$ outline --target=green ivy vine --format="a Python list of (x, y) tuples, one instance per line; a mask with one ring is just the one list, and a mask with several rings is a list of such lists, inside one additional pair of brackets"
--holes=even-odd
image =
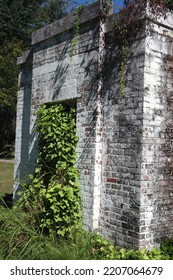
[[(147, 0), (132, 0), (130, 1), (126, 1), (126, 7), (120, 10), (118, 16), (114, 25), (114, 34), (116, 38), (116, 41), (119, 46), (119, 75), (118, 73), (119, 79), (119, 90), (121, 95), (124, 96), (125, 92), (125, 85), (126, 71), (128, 59), (130, 52), (130, 38), (132, 39), (137, 37), (145, 21), (138, 17), (146, 10)], [(165, 8), (172, 9), (172, 0), (150, 0), (148, 3), (152, 13), (157, 19), (161, 14), (165, 13)]]
[(37, 160), (37, 164), (34, 175), (30, 176), (29, 182), (24, 185), (24, 190), (18, 204), (21, 208), (29, 213), (32, 213), (32, 221), (42, 230), (52, 236), (58, 235), (63, 236), (71, 236), (75, 230), (81, 227), (81, 207), (80, 188), (78, 180), (78, 172), (75, 166), (76, 158), (76, 154), (75, 150), (78, 139), (76, 135), (76, 129), (75, 118), (76, 114), (75, 109), (60, 105), (46, 106), (48, 105), (42, 105), (37, 113), (36, 129), (39, 133), (39, 156)]
[(119, 90), (121, 95), (124, 96), (125, 92), (125, 83), (126, 69), (128, 58), (130, 51), (129, 43), (128, 41), (127, 32), (128, 32), (126, 24), (122, 24), (118, 26), (119, 36), (121, 44), (120, 49), (120, 57), (119, 74)]
[(79, 5), (76, 9), (74, 13), (74, 26), (73, 24), (74, 32), (74, 38), (72, 40), (71, 45), (70, 56), (72, 59), (72, 55), (73, 56), (76, 45), (79, 43), (79, 35), (80, 37), (79, 30), (79, 18), (82, 11), (85, 6), (81, 4), (82, 5)]

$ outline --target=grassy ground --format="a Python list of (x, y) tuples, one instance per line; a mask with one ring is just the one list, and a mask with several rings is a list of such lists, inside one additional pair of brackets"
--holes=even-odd
[(12, 193), (13, 185), (13, 176), (14, 168), (14, 164), (10, 162), (0, 162), (0, 196), (2, 196), (4, 194), (8, 194)]

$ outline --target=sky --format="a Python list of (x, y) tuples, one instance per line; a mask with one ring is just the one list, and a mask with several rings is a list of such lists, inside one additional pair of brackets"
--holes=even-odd
[[(114, 0), (114, 6), (115, 10), (117, 10), (121, 7), (123, 7), (123, 4), (124, 0)], [(87, 4), (85, 3), (89, 4), (98, 1), (96, 0), (75, 0), (75, 2), (77, 2), (79, 4)]]

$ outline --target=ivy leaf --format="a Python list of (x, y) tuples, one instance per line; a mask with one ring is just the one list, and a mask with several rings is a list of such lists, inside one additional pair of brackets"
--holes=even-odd
[(59, 195), (60, 197), (64, 197), (64, 193), (61, 189), (61, 191), (59, 191)]
[(64, 228), (60, 230), (58, 230), (58, 234), (62, 236), (64, 236), (66, 232), (65, 228)]

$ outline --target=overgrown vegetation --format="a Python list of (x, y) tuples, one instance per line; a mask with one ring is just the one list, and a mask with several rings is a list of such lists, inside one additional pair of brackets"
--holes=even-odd
[(40, 230), (30, 223), (30, 216), (26, 213), (16, 208), (14, 209), (10, 209), (0, 206), (0, 259), (13, 259), (48, 260), (115, 260), (113, 259), (122, 260), (173, 260), (173, 239), (168, 240), (163, 243), (162, 244), (160, 249), (153, 249), (149, 251), (145, 250), (128, 250), (121, 248), (114, 248), (111, 242), (107, 241), (99, 235), (94, 233), (88, 233), (81, 230), (78, 230), (70, 239), (59, 237), (54, 238), (46, 236), (42, 233), (40, 233)]
[(74, 27), (74, 36), (71, 43), (70, 55), (71, 59), (74, 54), (74, 51), (79, 41), (79, 35), (80, 37), (79, 30), (79, 18), (82, 11), (85, 6), (81, 4), (75, 9), (74, 14), (74, 24), (73, 29)]
[(51, 106), (45, 105), (41, 106), (37, 113), (37, 122), (36, 129), (39, 133), (39, 154), (34, 175), (30, 176), (29, 182), (23, 184), (24, 194), (23, 192), (18, 204), (20, 208), (28, 213), (32, 213), (32, 221), (35, 225), (39, 225), (40, 229), (52, 236), (68, 236), (73, 234), (74, 230), (78, 228), (81, 224), (81, 214), (80, 191), (78, 180), (78, 173), (75, 166), (76, 156), (75, 150), (78, 139), (76, 135), (75, 113), (75, 109), (61, 104)]
[(144, 27), (146, 19), (145, 18), (144, 12), (148, 6), (151, 12), (156, 18), (162, 15), (166, 16), (166, 8), (173, 9), (173, 2), (168, 0), (152, 0), (148, 1), (144, 0), (131, 0), (129, 1), (124, 1), (125, 7), (121, 9), (116, 20), (114, 24), (114, 36), (116, 43), (119, 47), (119, 91), (121, 95), (125, 95), (125, 81), (127, 69), (127, 64), (130, 53), (130, 47), (133, 41), (137, 37), (142, 34), (142, 27)]

